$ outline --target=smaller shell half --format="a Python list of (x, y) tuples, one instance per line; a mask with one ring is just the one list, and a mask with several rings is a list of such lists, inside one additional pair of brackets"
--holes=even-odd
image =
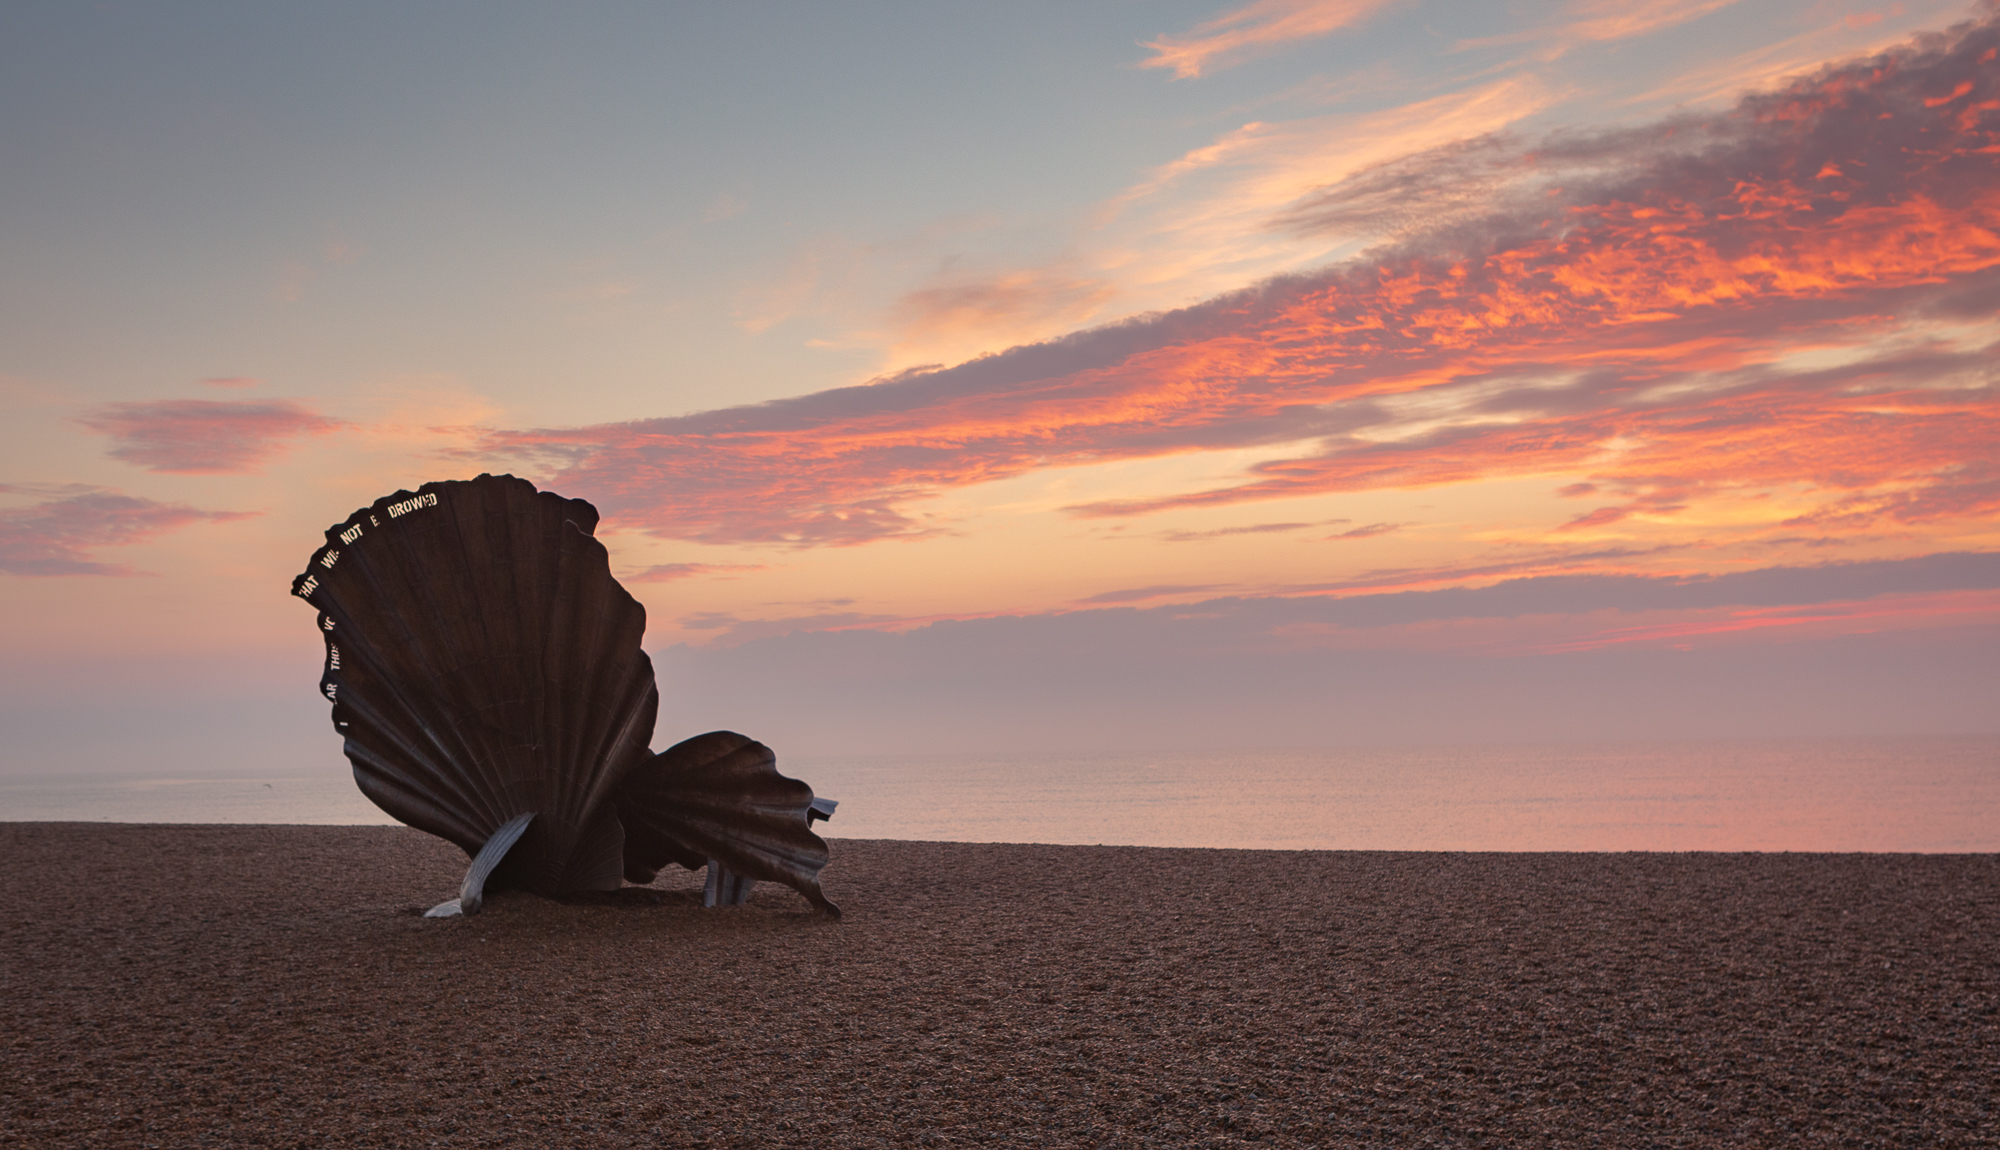
[(690, 738), (658, 754), (626, 776), (613, 795), (620, 822), (625, 826), (624, 859), (627, 880), (644, 883), (671, 861), (695, 870), (715, 860), (734, 873), (789, 885), (826, 912), (837, 916), (840, 910), (822, 893), (817, 875), (829, 859), (826, 843), (809, 828), (808, 814), (814, 797), (810, 785), (779, 774), (771, 748), (742, 735), (722, 730)]

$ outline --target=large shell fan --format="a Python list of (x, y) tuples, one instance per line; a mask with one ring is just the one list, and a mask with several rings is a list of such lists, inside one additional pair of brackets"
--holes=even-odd
[(645, 611), (610, 575), (606, 550), (591, 534), (598, 516), (589, 503), (543, 492), (515, 477), (483, 475), (474, 480), (431, 483), (378, 500), (332, 528), (292, 590), (317, 608), (327, 651), (322, 683), (361, 791), (396, 819), (454, 842), (494, 872), (490, 883), (552, 894), (616, 888), (622, 880), (624, 835), (609, 796), (631, 769), (645, 762), (657, 705), (653, 669), (641, 649)]

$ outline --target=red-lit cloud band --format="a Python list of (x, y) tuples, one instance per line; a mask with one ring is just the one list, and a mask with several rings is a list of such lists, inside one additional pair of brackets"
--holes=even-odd
[[(665, 537), (716, 542), (854, 543), (923, 531), (909, 505), (936, 492), (1062, 465), (1228, 448), (1287, 445), (1235, 485), (1078, 507), (1080, 515), (1120, 515), (1331, 491), (1466, 482), (1499, 476), (1583, 472), (1608, 499), (1578, 515), (1579, 529), (1641, 511), (1667, 517), (1700, 492), (1786, 483), (1818, 493), (1819, 519), (1853, 524), (1990, 514), (2000, 495), (1991, 461), (2000, 412), (1991, 321), (2000, 305), (2000, 23), (1990, 18), (1741, 102), (1728, 114), (1524, 143), (1488, 139), (1407, 159), (1301, 201), (1273, 227), (1337, 230), (1409, 193), (1409, 204), (1443, 206), (1421, 233), (1358, 262), (960, 365), (753, 407), (583, 429), (495, 432), (485, 446), (492, 455), (536, 457), (617, 520)], [(1482, 187), (1484, 211), (1452, 202), (1451, 187)]]

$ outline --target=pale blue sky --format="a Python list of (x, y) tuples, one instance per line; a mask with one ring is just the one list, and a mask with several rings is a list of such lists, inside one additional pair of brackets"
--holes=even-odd
[[(1157, 170), (1247, 124), (1378, 113), (1510, 78), (1539, 88), (1513, 127), (1645, 118), (1698, 91), (1701, 67), (1749, 51), (1816, 60), (1937, 24), (1961, 5), (1897, 4), (1902, 14), (1843, 31), (1840, 20), (1870, 6), (1742, 2), (1634, 37), (1566, 45), (1569, 5), (1393, 4), (1350, 28), (1184, 81), (1142, 63), (1147, 39), (1185, 33), (1228, 7), (1205, 3), (942, 5), (334, 5), (11, 5), (0, 42), (0, 262), (0, 372), (80, 400), (155, 398), (212, 375), (248, 375), (332, 403), (371, 380), (444, 372), (530, 425), (658, 416), (817, 390), (896, 366), (894, 301), (956, 267), (987, 273), (1057, 261), (1102, 241), (1091, 215)], [(1201, 298), (1223, 283), (1193, 267), (1156, 285), (1122, 284), (1089, 321)], [(1309, 244), (1248, 260), (1239, 279), (1315, 260), (1326, 249)], [(822, 264), (818, 290), (787, 293), (799, 265)], [(1173, 243), (1142, 224), (1129, 241)]]

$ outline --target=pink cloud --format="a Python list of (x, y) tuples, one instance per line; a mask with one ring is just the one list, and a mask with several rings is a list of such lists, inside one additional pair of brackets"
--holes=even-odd
[(1987, 590), (1912, 595), (1827, 604), (1790, 605), (1711, 612), (1688, 619), (1603, 630), (1564, 642), (1540, 645), (1536, 650), (1543, 653), (1562, 653), (1597, 650), (1618, 645), (1663, 642), (1782, 629), (1808, 628), (1818, 624), (1879, 624), (1958, 617), (1970, 622), (1990, 622), (2000, 615), (2000, 593)]
[[(1413, 156), (1304, 198), (1276, 224), (1308, 234), (1349, 230), (1355, 217), (1417, 202), (1424, 224), (1396, 245), (1315, 274), (1284, 277), (1172, 313), (1138, 318), (957, 365), (750, 407), (596, 427), (492, 432), (478, 454), (555, 472), (551, 480), (592, 499), (614, 520), (666, 538), (847, 546), (934, 530), (916, 508), (937, 492), (1053, 467), (1208, 450), (1316, 442), (1308, 453), (1268, 460), (1221, 488), (1075, 507), (1078, 516), (1112, 517), (1322, 493), (1579, 472), (1633, 512), (1663, 518), (1705, 491), (1784, 485), (1828, 494), (1841, 504), (1841, 530), (2000, 511), (1991, 446), (2000, 440), (1999, 348), (1888, 340), (1936, 322), (1986, 321), (2000, 308), (2000, 74), (1980, 62), (2000, 41), (2000, 18), (1992, 17), (1879, 57), (1845, 64), (1722, 113), (1614, 131), (1523, 141), (1493, 138)], [(1785, 368), (1792, 351), (1867, 344), (1888, 348), (1834, 369)]]
[(98, 547), (136, 543), (201, 522), (222, 522), (254, 516), (255, 512), (210, 512), (180, 504), (167, 504), (82, 485), (55, 487), (0, 485), (0, 492), (63, 496), (30, 507), (0, 510), (0, 572), (28, 576), (94, 575), (129, 576), (143, 573), (127, 565), (100, 563), (91, 558), (90, 551)]
[(80, 420), (85, 426), (110, 436), (114, 442), (108, 454), (157, 472), (177, 474), (242, 474), (255, 472), (287, 449), (287, 441), (303, 436), (324, 435), (346, 425), (287, 400), (249, 401), (170, 400), (104, 404)]
[(1355, 528), (1327, 537), (1327, 540), (1361, 539), (1374, 537), (1395, 532), (1405, 525), (1393, 523), (1375, 523)]
[(622, 579), (627, 583), (648, 583), (667, 582), (707, 575), (724, 573), (765, 570), (767, 565), (755, 564), (713, 564), (689, 562), (655, 565)]
[(1622, 521), (1631, 514), (1631, 508), (1608, 506), (1595, 509), (1564, 524), (1559, 530), (1577, 530), (1609, 525)]
[(778, 618), (745, 620), (725, 613), (704, 613), (681, 618), (677, 621), (683, 628), (719, 632), (712, 642), (719, 646), (728, 646), (800, 633), (871, 629), (884, 626), (907, 625), (912, 621), (899, 616), (865, 614), (856, 612), (831, 612)]

